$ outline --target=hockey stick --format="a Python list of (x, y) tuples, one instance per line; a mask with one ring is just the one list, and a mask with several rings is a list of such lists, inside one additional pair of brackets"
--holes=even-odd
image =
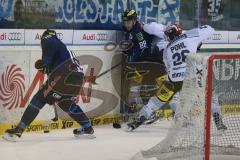
[(54, 114), (55, 114), (54, 118), (50, 119), (54, 122), (58, 121), (59, 117), (58, 115), (57, 108), (57, 107), (61, 108), (55, 103), (53, 104), (54, 110)]
[[(51, 122), (55, 122), (59, 119), (60, 119), (59, 115), (58, 114), (57, 108), (61, 108), (56, 104), (58, 103), (54, 103), (53, 105), (54, 111), (54, 116), (50, 121), (49, 120), (47, 124), (48, 126)], [(101, 77), (109, 72), (122, 64), (122, 62), (119, 62), (119, 63), (113, 66), (105, 71), (101, 73), (97, 76), (96, 77), (96, 78), (95, 81), (96, 79)], [(97, 84), (94, 80), (93, 84)]]
[(122, 64), (122, 62), (119, 63), (113, 66), (109, 69), (108, 69), (105, 71), (96, 76), (96, 79), (101, 77), (109, 72), (115, 68)]

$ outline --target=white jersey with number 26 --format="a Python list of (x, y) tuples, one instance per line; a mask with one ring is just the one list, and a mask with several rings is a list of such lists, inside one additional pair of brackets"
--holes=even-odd
[(194, 54), (197, 52), (197, 48), (200, 43), (204, 40), (206, 39), (214, 33), (214, 29), (208, 25), (204, 25), (199, 28), (197, 28), (187, 31), (183, 34), (179, 36), (169, 43), (165, 49), (164, 48), (163, 58), (168, 74), (169, 79), (174, 82), (183, 81), (184, 79), (186, 67), (186, 57), (190, 54)]

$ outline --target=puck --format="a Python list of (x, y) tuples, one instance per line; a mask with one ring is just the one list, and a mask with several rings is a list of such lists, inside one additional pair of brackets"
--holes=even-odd
[(51, 131), (47, 130), (44, 130), (44, 133), (49, 133)]
[(121, 124), (119, 123), (113, 123), (113, 128), (118, 129), (122, 128), (121, 127)]

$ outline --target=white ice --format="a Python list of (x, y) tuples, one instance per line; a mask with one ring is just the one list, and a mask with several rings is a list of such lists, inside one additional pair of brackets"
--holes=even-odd
[(135, 154), (141, 150), (145, 150), (150, 148), (158, 143), (166, 136), (168, 129), (171, 125), (171, 121), (166, 121), (158, 122), (158, 125), (153, 125), (143, 126), (135, 131), (133, 132), (125, 132), (124, 129), (113, 129), (112, 126), (103, 126), (95, 127), (95, 131), (96, 139), (77, 139), (73, 137), (72, 133), (72, 129), (52, 131), (46, 134), (42, 133), (27, 133), (23, 134), (22, 138), (17, 142), (7, 142), (1, 139), (0, 142), (0, 159), (3, 160), (128, 160), (132, 158)]

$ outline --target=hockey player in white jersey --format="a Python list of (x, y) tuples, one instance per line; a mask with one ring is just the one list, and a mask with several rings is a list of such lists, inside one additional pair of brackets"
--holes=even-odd
[[(164, 32), (166, 30), (166, 26), (162, 24), (154, 22), (150, 22), (152, 23), (144, 24), (143, 29), (145, 32), (149, 34), (159, 38), (159, 40), (157, 44), (156, 44), (160, 51), (164, 52), (163, 51), (167, 46), (170, 43), (168, 42), (170, 41), (166, 40)], [(176, 93), (173, 97), (168, 103), (169, 107), (170, 106), (173, 111), (173, 113), (175, 113), (177, 105), (179, 101), (179, 93)], [(156, 78), (156, 82), (158, 86), (161, 85), (162, 81), (168, 80), (167, 79), (167, 75), (163, 75), (163, 76)], [(156, 112), (152, 113), (151, 118), (145, 123), (150, 124), (158, 120), (158, 118), (155, 114), (155, 113)]]
[[(161, 82), (155, 96), (151, 97), (148, 103), (141, 109), (140, 114), (138, 119), (128, 124), (129, 132), (137, 128), (141, 125), (147, 120), (149, 119), (154, 111), (160, 108), (166, 103), (172, 100), (175, 94), (181, 91), (185, 74), (186, 68), (186, 59), (189, 54), (193, 54), (197, 52), (198, 47), (202, 41), (206, 39), (214, 33), (214, 29), (208, 25), (202, 26), (199, 28), (193, 29), (182, 34), (182, 29), (176, 24), (172, 24), (166, 28), (164, 32), (158, 34), (161, 36), (165, 35), (169, 42), (168, 46), (164, 50), (163, 55), (164, 61), (168, 75), (168, 79)], [(225, 125), (223, 124), (221, 116), (217, 110), (213, 114), (214, 119), (217, 129), (227, 129)]]

